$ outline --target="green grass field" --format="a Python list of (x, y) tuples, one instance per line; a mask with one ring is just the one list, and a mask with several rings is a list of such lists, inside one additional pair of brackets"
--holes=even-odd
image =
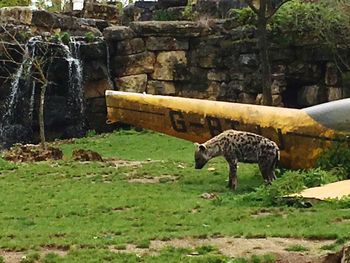
[[(336, 176), (320, 170), (305, 172), (284, 171), (279, 173), (281, 177), (268, 187), (264, 186), (257, 165), (239, 164), (238, 177), (238, 188), (234, 193), (226, 188), (228, 171), (224, 159), (216, 158), (201, 170), (194, 170), (193, 155), (194, 147), (192, 143), (151, 132), (137, 132), (130, 130), (76, 140), (71, 143), (59, 144), (65, 156), (63, 161), (14, 164), (0, 159), (0, 244), (2, 251), (16, 251), (23, 254), (22, 262), (273, 262), (273, 257), (269, 255), (259, 257), (231, 258), (221, 254), (215, 246), (190, 248), (165, 247), (155, 254), (138, 255), (125, 249), (130, 245), (139, 248), (148, 248), (152, 240), (168, 240), (187, 237), (202, 239), (213, 237), (276, 237), (322, 239), (331, 239), (334, 244), (324, 249), (335, 249), (350, 238), (350, 204), (348, 200), (318, 203), (309, 208), (304, 208), (303, 201), (285, 202), (281, 196), (285, 193), (300, 189), (309, 183), (320, 183), (336, 180)], [(71, 160), (71, 151), (78, 148), (94, 150), (102, 155), (106, 162), (77, 162)], [(214, 193), (212, 199), (201, 198), (202, 193)], [(308, 250), (302, 246), (296, 244), (289, 250)], [(116, 165), (118, 159), (134, 161), (121, 165)]]

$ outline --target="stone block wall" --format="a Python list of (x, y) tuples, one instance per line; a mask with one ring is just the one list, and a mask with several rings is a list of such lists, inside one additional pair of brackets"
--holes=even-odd
[[(243, 28), (235, 28), (231, 26), (228, 20), (211, 20), (197, 23), (182, 21), (158, 22), (152, 21), (131, 23), (129, 27), (121, 26), (109, 27), (104, 30), (104, 36), (110, 48), (111, 54), (111, 70), (116, 89), (124, 91), (143, 92), (150, 94), (169, 95), (246, 103), (261, 103), (261, 77), (259, 71), (259, 56), (255, 30)], [(331, 55), (323, 48), (315, 44), (311, 45), (304, 45), (283, 48), (277, 45), (271, 46), (270, 55), (272, 70), (272, 82), (273, 105), (278, 106), (299, 107), (306, 107), (328, 101), (342, 98), (345, 94), (343, 81), (339, 70)]]

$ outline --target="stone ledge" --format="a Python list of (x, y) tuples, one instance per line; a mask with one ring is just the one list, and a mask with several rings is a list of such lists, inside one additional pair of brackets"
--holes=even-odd
[(134, 22), (130, 23), (130, 27), (140, 36), (170, 36), (177, 37), (175, 36), (188, 37), (196, 37), (205, 34), (208, 29), (203, 25), (190, 21), (144, 21), (140, 22)]
[(135, 37), (135, 33), (130, 27), (124, 26), (110, 26), (112, 27), (107, 27), (103, 32), (104, 38), (107, 40), (115, 41), (119, 41), (127, 39), (130, 39)]

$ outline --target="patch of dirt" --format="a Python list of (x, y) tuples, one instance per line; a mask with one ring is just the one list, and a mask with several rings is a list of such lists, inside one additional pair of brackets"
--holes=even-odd
[(140, 167), (145, 163), (149, 163), (149, 161), (134, 161), (124, 160), (113, 158), (107, 158), (109, 159), (105, 159), (106, 164), (112, 166), (117, 167), (115, 168), (122, 167)]
[(20, 262), (25, 255), (25, 253), (24, 252), (6, 251), (0, 251), (0, 257), (1, 255), (4, 259), (4, 262), (9, 263), (16, 263)]
[[(234, 258), (241, 257), (248, 258), (253, 255), (257, 255), (274, 254), (276, 258), (276, 263), (335, 263), (342, 262), (346, 263), (350, 262), (350, 245), (345, 245), (341, 251), (335, 253), (321, 249), (322, 246), (333, 244), (334, 240), (310, 240), (290, 238), (253, 238), (249, 239), (245, 238), (219, 237), (215, 238), (200, 239), (192, 238), (175, 239), (166, 241), (155, 240), (151, 241), (149, 248), (139, 248), (133, 244), (129, 244), (124, 248), (118, 248), (114, 246), (109, 246), (109, 250), (114, 253), (132, 253), (139, 256), (150, 255), (156, 256), (164, 247), (169, 246), (180, 248), (189, 248), (194, 249), (201, 246), (208, 245), (216, 247), (222, 255)], [(0, 250), (0, 256), (4, 257), (4, 262), (9, 263), (17, 263), (24, 259), (29, 254), (33, 251), (22, 252), (24, 251), (16, 251)], [(40, 249), (38, 252), (41, 258), (50, 253), (54, 253), (62, 257), (68, 255), (69, 249), (53, 247), (48, 246)], [(301, 252), (294, 252), (286, 251), (287, 248), (295, 245), (304, 246), (310, 250)], [(192, 253), (187, 256), (194, 256), (199, 255), (196, 253)]]
[(47, 146), (44, 148), (39, 145), (28, 144), (24, 145), (18, 144), (3, 153), (4, 154), (3, 158), (6, 160), (14, 162), (33, 162), (51, 160), (61, 160), (63, 157), (63, 152), (58, 148), (53, 147), (51, 146)]
[[(337, 262), (335, 261), (325, 261), (325, 258), (329, 252), (320, 248), (323, 246), (333, 244), (335, 240), (311, 240), (288, 238), (253, 238), (249, 239), (245, 238), (221, 237), (217, 238), (198, 239), (194, 238), (175, 239), (167, 241), (152, 240), (148, 249), (138, 248), (134, 245), (129, 245), (123, 250), (119, 250), (113, 247), (109, 247), (111, 251), (120, 252), (134, 253), (141, 256), (146, 254), (157, 255), (162, 248), (169, 246), (180, 248), (189, 248), (193, 249), (205, 245), (211, 245), (217, 247), (221, 254), (230, 257), (249, 257), (253, 255), (262, 255), (270, 253), (275, 255), (277, 260), (276, 262), (283, 263), (306, 263)], [(287, 251), (286, 248), (296, 245), (300, 245), (308, 249), (308, 251), (296, 252)]]
[(177, 180), (178, 178), (179, 177), (168, 175), (163, 175), (165, 176), (150, 177), (146, 177), (130, 178), (129, 177), (128, 182), (133, 183), (138, 183), (151, 184), (160, 183), (173, 182)]
[(66, 250), (55, 248), (48, 247), (46, 248), (42, 248), (41, 250), (37, 251), (30, 251), (26, 252), (20, 251), (16, 251), (0, 250), (0, 256), (2, 256), (4, 260), (4, 262), (9, 263), (18, 263), (26, 259), (26, 255), (30, 254), (32, 252), (37, 252), (39, 253), (41, 258), (45, 257), (46, 255), (50, 253), (54, 253), (62, 257), (67, 255), (68, 251)]

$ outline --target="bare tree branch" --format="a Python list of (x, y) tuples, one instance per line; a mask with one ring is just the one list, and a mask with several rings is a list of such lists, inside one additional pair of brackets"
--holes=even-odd
[(266, 17), (268, 21), (269, 20), (270, 20), (281, 7), (288, 2), (293, 1), (291, 0), (285, 0), (281, 2), (274, 8), (273, 8), (271, 13)]
[(254, 5), (252, 0), (246, 0), (247, 5), (252, 9), (254, 13), (258, 14), (259, 13), (259, 9), (257, 9)]

